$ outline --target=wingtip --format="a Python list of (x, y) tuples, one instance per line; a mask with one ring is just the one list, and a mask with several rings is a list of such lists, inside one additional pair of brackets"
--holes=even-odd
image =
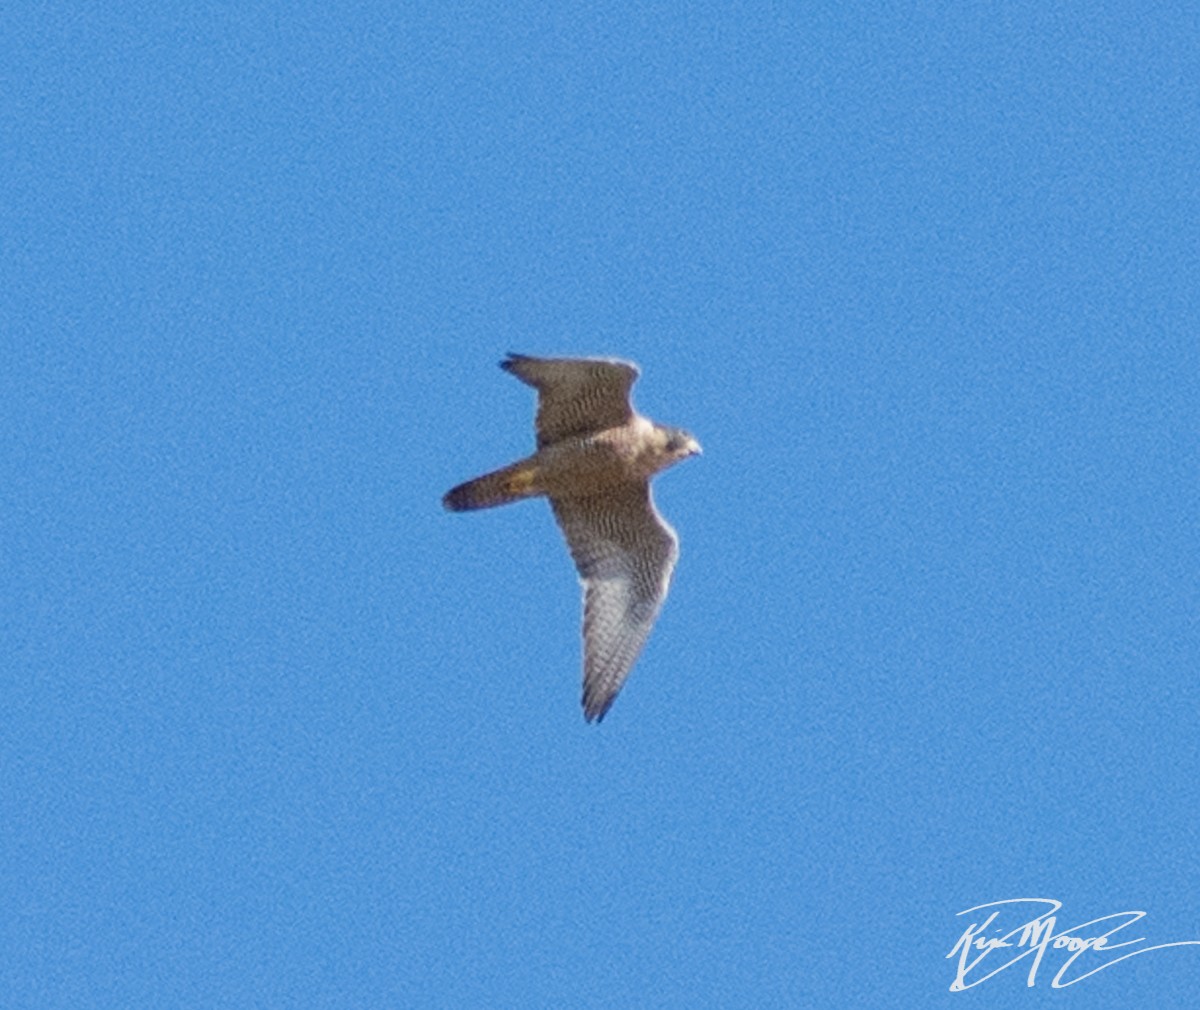
[(616, 694), (604, 699), (597, 699), (585, 693), (582, 702), (585, 720), (589, 724), (595, 723), (597, 725), (603, 721), (615, 700)]

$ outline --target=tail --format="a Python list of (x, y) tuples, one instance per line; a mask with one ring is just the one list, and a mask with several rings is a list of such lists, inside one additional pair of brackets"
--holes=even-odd
[(444, 495), (442, 500), (445, 508), (452, 511), (474, 510), (493, 507), (540, 494), (537, 484), (537, 465), (529, 458), (456, 486)]

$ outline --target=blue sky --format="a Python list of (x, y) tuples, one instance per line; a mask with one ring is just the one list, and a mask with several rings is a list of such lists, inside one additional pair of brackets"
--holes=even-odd
[[(1135, 909), (1149, 914), (1121, 937), (1200, 941), (1200, 584), (1200, 294), (1200, 19), (1191, 4), (598, 4), (569, 8), (516, 4), (17, 5), (0, 15), (0, 287), (4, 700), (0, 723), (0, 997), (6, 1007), (433, 1007), (1034, 1006), (1050, 998), (1089, 1008), (1189, 1005), (1200, 982), (1200, 945), (1146, 952), (1046, 997), (1064, 952), (1049, 950), (1031, 990), (1023, 962), (960, 994), (949, 952), (982, 903), (1032, 897), (1062, 900), (1059, 930)], [(603, 725), (585, 726), (579, 706), (579, 588), (544, 503), (458, 516), (440, 509), (445, 489), (530, 451), (533, 396), (495, 366), (506, 351), (626, 356), (643, 367), (634, 398), (647, 415), (695, 431), (706, 454), (660, 477), (655, 495), (683, 542), (674, 588), (643, 657)]]

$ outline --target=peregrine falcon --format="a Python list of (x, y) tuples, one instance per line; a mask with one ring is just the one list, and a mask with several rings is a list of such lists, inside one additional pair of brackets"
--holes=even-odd
[(583, 584), (583, 705), (586, 721), (602, 720), (620, 690), (644, 644), (666, 596), (678, 555), (678, 537), (654, 507), (649, 480), (658, 472), (702, 450), (688, 432), (658, 424), (634, 412), (629, 393), (640, 372), (635, 364), (615, 359), (537, 358), (510, 353), (500, 366), (537, 391), (536, 453), (518, 462), (455, 487), (442, 498), (445, 508), (456, 511), (490, 508), (528, 497), (547, 496)]

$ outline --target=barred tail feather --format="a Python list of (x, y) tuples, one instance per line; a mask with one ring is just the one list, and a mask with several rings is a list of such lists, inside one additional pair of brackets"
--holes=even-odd
[(536, 495), (541, 493), (536, 483), (537, 467), (531, 460), (526, 459), (459, 485), (447, 492), (443, 498), (443, 506), (450, 511), (460, 511), (491, 508)]

